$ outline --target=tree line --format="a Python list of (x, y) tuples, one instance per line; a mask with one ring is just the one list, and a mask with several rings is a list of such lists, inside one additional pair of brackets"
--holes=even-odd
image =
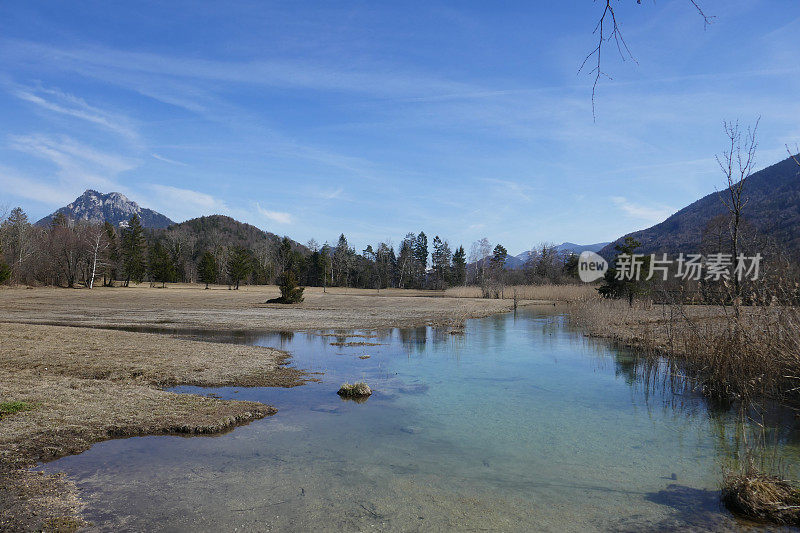
[(462, 244), (455, 248), (437, 234), (430, 242), (425, 232), (407, 234), (396, 248), (391, 242), (382, 242), (358, 252), (342, 233), (335, 244), (310, 242), (303, 246), (286, 237), (281, 238), (225, 217), (204, 217), (162, 230), (145, 229), (137, 215), (119, 226), (71, 220), (62, 214), (56, 215), (48, 226), (32, 225), (23, 209), (17, 207), (6, 216), (0, 216), (0, 282), (64, 286), (69, 287), (139, 283), (147, 281), (155, 285), (175, 282), (227, 284), (234, 290), (243, 284), (281, 284), (289, 275), (298, 285), (325, 287), (331, 286), (378, 289), (399, 288), (443, 290), (452, 286), (479, 285), (487, 297), (501, 297), (503, 287), (509, 284), (561, 283), (575, 281), (577, 273), (577, 256), (558, 252), (554, 245), (544, 243), (534, 250), (522, 269), (506, 269), (507, 251), (500, 243), (493, 247), (486, 238), (472, 244), (469, 255)]

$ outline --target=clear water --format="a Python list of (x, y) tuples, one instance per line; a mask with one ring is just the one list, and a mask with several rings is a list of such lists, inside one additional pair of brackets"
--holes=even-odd
[[(248, 388), (202, 389), (183, 387), (176, 390), (266, 402), (279, 408), (278, 414), (216, 437), (147, 437), (103, 442), (85, 453), (44, 465), (46, 471), (65, 471), (76, 480), (88, 503), (87, 516), (99, 530), (309, 531), (332, 530), (356, 531), (505, 530), (525, 531), (650, 530), (737, 530), (751, 527), (734, 519), (720, 507), (717, 489), (722, 470), (734, 453), (732, 417), (725, 413), (710, 413), (699, 398), (648, 390), (636, 374), (630, 355), (568, 329), (562, 316), (530, 310), (469, 321), (465, 336), (454, 336), (430, 328), (346, 333), (347, 339), (316, 334), (210, 334), (212, 341), (253, 343), (290, 350), (297, 367), (324, 373), (322, 382), (290, 389)], [(342, 382), (365, 379), (376, 391), (364, 404), (341, 400), (335, 393)], [(791, 432), (785, 436), (781, 452), (790, 463), (800, 457), (800, 438)], [(329, 343), (339, 340), (375, 342), (378, 346), (336, 347)]]

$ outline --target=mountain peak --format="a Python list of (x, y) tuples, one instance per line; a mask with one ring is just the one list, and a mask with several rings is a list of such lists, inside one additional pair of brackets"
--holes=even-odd
[(129, 219), (136, 213), (139, 217), (144, 227), (151, 228), (165, 228), (175, 223), (167, 217), (149, 209), (140, 207), (137, 203), (130, 200), (122, 193), (116, 192), (105, 194), (92, 189), (87, 189), (83, 194), (66, 206), (59, 209), (50, 215), (38, 221), (36, 225), (49, 225), (57, 214), (63, 214), (70, 220), (98, 223), (108, 222), (115, 226), (124, 227)]

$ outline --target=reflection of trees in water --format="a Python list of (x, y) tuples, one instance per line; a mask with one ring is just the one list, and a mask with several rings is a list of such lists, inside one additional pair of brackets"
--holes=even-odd
[(294, 332), (288, 331), (282, 332), (263, 332), (256, 335), (254, 339), (247, 344), (254, 344), (264, 346), (274, 347), (278, 346), (282, 349), (285, 349), (289, 343), (290, 344), (294, 337)]
[(428, 327), (424, 326), (413, 328), (404, 328), (399, 330), (399, 336), (404, 345), (408, 347), (416, 347), (421, 350), (423, 349), (428, 339)]
[[(455, 358), (459, 359), (459, 348), (465, 346), (467, 342), (464, 335), (451, 335), (452, 328), (446, 327), (439, 327), (423, 326), (421, 327), (396, 329), (397, 335), (407, 353), (425, 354), (433, 353), (432, 348), (437, 352), (446, 352)], [(478, 336), (469, 338), (474, 342)]]

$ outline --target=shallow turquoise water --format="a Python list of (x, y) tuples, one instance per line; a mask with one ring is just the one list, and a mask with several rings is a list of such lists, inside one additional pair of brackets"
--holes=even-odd
[[(47, 471), (68, 471), (90, 502), (86, 513), (99, 530), (396, 530), (400, 531), (465, 530), (572, 531), (601, 530), (741, 529), (747, 527), (719, 507), (717, 488), (723, 467), (732, 456), (731, 415), (710, 412), (699, 397), (649, 390), (637, 376), (630, 355), (570, 330), (558, 314), (530, 310), (469, 321), (464, 337), (427, 328), (374, 332), (342, 332), (346, 339), (319, 334), (209, 334), (209, 340), (252, 343), (290, 350), (295, 367), (324, 372), (323, 382), (290, 389), (246, 388), (197, 389), (184, 386), (176, 390), (262, 401), (278, 407), (278, 414), (218, 437), (147, 437), (103, 442), (85, 453), (44, 465)], [(342, 382), (365, 379), (376, 391), (364, 404), (341, 400), (335, 393)], [(790, 463), (800, 457), (797, 434), (786, 435), (782, 453)], [(335, 347), (329, 344), (337, 340), (376, 342), (378, 346)]]

